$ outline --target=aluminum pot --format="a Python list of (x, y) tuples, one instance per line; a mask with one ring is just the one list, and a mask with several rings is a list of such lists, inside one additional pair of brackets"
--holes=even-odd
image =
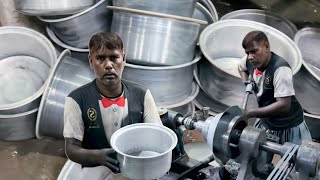
[(194, 66), (199, 60), (201, 56), (199, 55), (192, 61), (184, 64), (173, 66), (152, 67), (146, 66), (140, 66), (127, 63), (124, 69), (123, 75), (123, 79), (135, 82), (144, 86), (149, 89), (153, 95), (155, 101), (157, 106), (162, 107), (170, 108), (179, 106), (177, 104), (187, 99), (190, 99), (189, 102), (196, 96), (196, 92), (198, 87), (196, 83), (193, 82), (193, 73)]
[(274, 52), (285, 59), (290, 65), (294, 75), (297, 73), (301, 66), (302, 62), (302, 57), (299, 49), (293, 41), (287, 36), (281, 32), (267, 25), (252, 21), (236, 19), (232, 20), (227, 20), (219, 21), (207, 27), (202, 33), (200, 37), (200, 47), (205, 57), (208, 61), (203, 61), (199, 63), (198, 75), (201, 86), (204, 91), (208, 96), (217, 101), (228, 106), (233, 106), (235, 105), (242, 106), (245, 95), (245, 87), (243, 84), (238, 71), (238, 61), (245, 56), (245, 52), (241, 45), (243, 39), (248, 32), (255, 30), (260, 30), (266, 33), (269, 39), (271, 51)]
[(198, 0), (198, 2), (202, 5), (210, 12), (213, 17), (218, 17), (218, 15), (217, 11), (215, 7), (211, 1), (212, 0)]
[(193, 101), (190, 102), (185, 104), (177, 107), (169, 108), (171, 110), (179, 113), (183, 115), (189, 114), (190, 113), (194, 114), (195, 112), (195, 106)]
[(299, 30), (294, 39), (294, 40), (300, 49), (303, 57), (303, 66), (294, 78), (296, 95), (299, 101), (306, 112), (316, 115), (320, 115), (320, 97), (316, 94), (319, 94), (320, 88), (320, 61), (318, 57), (318, 48), (320, 45), (320, 29), (314, 28), (304, 28)]
[(54, 32), (59, 39), (65, 43), (73, 47), (80, 48), (88, 48), (88, 43), (92, 35), (97, 32), (102, 32), (109, 31), (110, 29), (112, 17), (112, 12), (105, 7), (112, 4), (112, 0), (101, 0), (94, 5), (87, 9), (76, 14), (69, 16), (61, 18), (55, 17), (39, 17), (40, 20), (44, 22), (49, 23), (50, 27)]
[(70, 46), (66, 44), (59, 39), (57, 37), (54, 33), (50, 28), (48, 25), (46, 28), (46, 31), (49, 37), (57, 46), (56, 48), (59, 52), (59, 53), (63, 51), (65, 49), (69, 49), (71, 52), (71, 57), (76, 58), (74, 59), (80, 60), (84, 62), (89, 63), (88, 57), (89, 53), (89, 49), (85, 49), (77, 48)]
[[(51, 67), (55, 64), (57, 55), (54, 47), (50, 41), (43, 35), (33, 30), (27, 28), (6, 26), (7, 27), (0, 27), (0, 47), (1, 51), (0, 54), (0, 114), (5, 115), (18, 114), (32, 110), (38, 107), (40, 102), (40, 98), (44, 90), (44, 84), (50, 72)], [(23, 92), (21, 92), (21, 88), (25, 88)], [(18, 89), (20, 92), (16, 93)]]
[(159, 1), (141, 0), (133, 0), (135, 1), (129, 0), (113, 0), (113, 5), (115, 6), (142, 10), (155, 12), (174, 15), (187, 17), (191, 17), (194, 11), (196, 6), (197, 0), (163, 0)]
[(59, 57), (58, 61), (52, 71), (50, 75), (40, 104), (39, 111), (37, 118), (36, 129), (36, 134), (37, 138), (44, 136), (52, 137), (57, 138), (63, 138), (63, 127), (64, 123), (63, 119), (64, 107), (65, 100), (69, 93), (75, 89), (79, 87), (92, 81), (95, 77), (93, 70), (91, 70), (88, 64), (75, 59), (71, 58), (71, 54), (69, 50), (64, 50)]
[(199, 20), (177, 16), (132, 9), (111, 6), (107, 8), (113, 9), (113, 17), (111, 31), (113, 32), (117, 32), (123, 40), (126, 51), (126, 57), (128, 62), (130, 63), (142, 65), (177, 65), (192, 61), (193, 59), (200, 27), (200, 24), (206, 24), (206, 22)]
[(74, 14), (79, 12), (95, 4), (95, 0), (44, 0), (46, 1), (40, 0), (14, 0), (16, 9), (17, 10), (22, 13), (27, 15), (36, 16), (44, 16), (61, 15)]
[(311, 134), (312, 138), (315, 139), (320, 140), (320, 133), (319, 129), (320, 125), (320, 117), (319, 115), (315, 115), (308, 113), (304, 113), (304, 117), (307, 125)]
[(224, 15), (220, 20), (233, 19), (239, 19), (250, 20), (262, 23), (270, 26), (282, 32), (292, 39), (293, 39), (297, 31), (297, 29), (295, 25), (290, 21), (274, 13), (268, 11), (255, 9), (244, 9), (240, 10), (234, 11)]
[(22, 113), (7, 115), (0, 115), (0, 140), (11, 141), (18, 141), (23, 140), (30, 139), (35, 137), (35, 128), (36, 118), (38, 110), (38, 108), (36, 108)]
[(177, 137), (175, 133), (170, 129), (166, 127), (155, 124), (147, 123), (140, 123), (126, 126), (116, 131), (111, 137), (110, 143), (112, 147), (117, 153), (117, 158), (119, 162), (120, 170), (122, 174), (131, 179), (156, 179), (166, 174), (169, 170), (171, 166), (172, 156), (172, 151), (175, 147), (177, 143)]

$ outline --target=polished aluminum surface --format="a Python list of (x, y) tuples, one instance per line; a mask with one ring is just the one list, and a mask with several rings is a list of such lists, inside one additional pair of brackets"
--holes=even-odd
[(126, 126), (116, 131), (111, 137), (110, 144), (113, 149), (117, 152), (117, 156), (121, 173), (131, 179), (156, 179), (166, 174), (169, 170), (171, 166), (172, 156), (172, 151), (175, 147), (177, 143), (177, 137), (175, 133), (170, 129), (164, 126), (148, 123), (140, 123)]
[(303, 61), (303, 66), (298, 73), (294, 78), (296, 95), (303, 108), (309, 113), (317, 115), (320, 115), (320, 96), (318, 95), (320, 91), (320, 60), (318, 57), (318, 50), (320, 46), (320, 29), (312, 28), (305, 28), (300, 30), (299, 30), (294, 39), (301, 51), (304, 62)]
[(289, 37), (277, 30), (267, 25), (252, 21), (236, 19), (232, 20), (225, 20), (214, 23), (207, 27), (202, 33), (200, 37), (200, 47), (205, 57), (208, 61), (202, 61), (199, 63), (198, 74), (202, 89), (210, 97), (228, 106), (241, 105), (245, 96), (245, 87), (240, 78), (237, 68), (238, 60), (246, 55), (241, 44), (243, 39), (248, 32), (255, 30), (259, 30), (263, 31), (267, 34), (270, 44), (271, 50), (280, 56), (287, 60), (292, 69), (294, 75), (296, 74), (300, 68), (302, 63), (302, 56), (299, 49), (293, 41)]
[(90, 82), (95, 78), (95, 74), (91, 69), (88, 63), (85, 63), (78, 60), (70, 57), (70, 50), (65, 50), (60, 55), (57, 63), (53, 69), (48, 79), (47, 85), (44, 92), (41, 101), (38, 114), (36, 128), (36, 135), (38, 139), (42, 136), (45, 136), (57, 138), (63, 138), (63, 127), (64, 123), (63, 118), (64, 106), (65, 100), (69, 93), (75, 89), (81, 86)]
[(113, 6), (123, 7), (142, 10), (156, 12), (167, 14), (176, 15), (178, 16), (191, 17), (194, 11), (196, 6), (197, 0), (146, 0), (113, 0)]
[(212, 0), (198, 0), (198, 2), (202, 5), (210, 12), (213, 17), (217, 17), (218, 19), (218, 14), (216, 9), (212, 2), (210, 1)]
[(220, 20), (233, 19), (239, 19), (250, 20), (262, 23), (270, 26), (282, 32), (292, 39), (293, 39), (297, 31), (297, 29), (295, 25), (290, 21), (274, 13), (268, 11), (255, 9), (244, 9), (240, 10), (234, 11), (224, 15)]
[(91, 37), (94, 33), (98, 32), (102, 32), (109, 31), (110, 29), (112, 17), (112, 11), (105, 8), (112, 3), (112, 0), (101, 0), (93, 6), (79, 13), (69, 16), (63, 18), (51, 17), (39, 17), (40, 20), (49, 23), (50, 27), (59, 39), (65, 43), (73, 47), (80, 48), (88, 48), (88, 44)]
[(66, 44), (59, 39), (57, 37), (54, 33), (50, 28), (48, 25), (46, 28), (46, 31), (49, 37), (58, 47), (55, 48), (60, 52), (58, 53), (62, 52), (64, 49), (68, 49), (71, 50), (71, 57), (78, 59), (84, 62), (88, 63), (88, 61), (89, 49), (85, 49), (77, 48), (70, 46)]
[(315, 139), (320, 140), (320, 132), (319, 130), (320, 126), (320, 116), (318, 115), (313, 115), (308, 113), (304, 113), (304, 118), (311, 134), (312, 138)]
[(22, 13), (29, 15), (36, 16), (43, 16), (60, 15), (64, 15), (77, 13), (95, 4), (95, 0), (14, 0), (16, 9), (17, 10)]
[(35, 137), (35, 128), (36, 118), (38, 110), (38, 108), (37, 108), (21, 113), (17, 114), (5, 115), (0, 115), (0, 140), (11, 141), (18, 141), (23, 140), (30, 139)]
[(195, 106), (193, 101), (192, 101), (188, 103), (177, 107), (169, 108), (169, 109), (173, 111), (178, 112), (183, 115), (185, 115), (189, 113), (195, 113)]
[(192, 61), (194, 57), (197, 40), (199, 34), (200, 24), (206, 24), (204, 21), (181, 17), (152, 12), (115, 7), (108, 7), (114, 9), (111, 31), (119, 33), (124, 43), (127, 61), (130, 63), (144, 65), (177, 65)]
[(171, 66), (154, 67), (144, 66), (140, 66), (127, 63), (123, 73), (123, 79), (135, 82), (144, 86), (150, 90), (158, 107), (163, 107), (169, 108), (178, 106), (182, 101), (186, 101), (186, 99), (190, 99), (189, 102), (197, 95), (197, 89), (199, 88), (197, 84), (193, 82), (193, 73), (194, 66), (199, 60), (201, 56), (197, 56), (192, 62), (186, 63), (181, 65)]
[[(6, 26), (7, 27), (0, 27), (0, 67), (0, 74), (1, 78), (0, 85), (0, 99), (2, 99), (0, 105), (0, 114), (4, 115), (17, 114), (32, 110), (38, 107), (40, 102), (40, 98), (44, 90), (44, 83), (50, 72), (51, 67), (55, 64), (57, 55), (54, 47), (50, 41), (43, 35), (33, 30), (27, 28)], [(21, 92), (21, 88), (25, 88), (23, 93)]]

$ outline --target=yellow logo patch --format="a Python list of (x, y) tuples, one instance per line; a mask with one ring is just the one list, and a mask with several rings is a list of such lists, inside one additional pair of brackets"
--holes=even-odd
[(89, 108), (87, 111), (87, 113), (89, 120), (94, 121), (95, 121), (97, 117), (97, 113), (95, 109), (93, 108)]

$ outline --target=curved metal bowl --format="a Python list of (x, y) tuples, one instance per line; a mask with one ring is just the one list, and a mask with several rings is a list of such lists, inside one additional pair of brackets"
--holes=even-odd
[(196, 47), (197, 39), (199, 32), (200, 24), (206, 24), (206, 22), (199, 20), (177, 16), (132, 9), (116, 7), (108, 7), (113, 10), (113, 17), (111, 31), (119, 33), (119, 34), (123, 41), (126, 51), (127, 62), (142, 65), (177, 65), (192, 61)]
[[(0, 93), (3, 98), (10, 99), (10, 104), (0, 103), (0, 114), (4, 115), (17, 114), (29, 111), (38, 107), (39, 106), (40, 98), (44, 90), (44, 84), (49, 74), (51, 67), (55, 64), (57, 55), (54, 47), (50, 41), (43, 35), (33, 30), (27, 28), (6, 26), (7, 27), (0, 27), (0, 67), (1, 80), (0, 83)], [(22, 88), (26, 88), (24, 92), (18, 95), (14, 92)], [(14, 99), (19, 101), (11, 101)], [(27, 89), (29, 93), (26, 93)], [(23, 95), (23, 97), (17, 97)]]
[(79, 87), (92, 81), (95, 77), (94, 72), (90, 69), (89, 65), (83, 62), (77, 60), (70, 57), (70, 50), (64, 50), (59, 57), (58, 61), (52, 71), (50, 75), (43, 95), (41, 101), (37, 118), (36, 130), (36, 134), (37, 138), (44, 136), (52, 137), (57, 138), (63, 138), (63, 127), (64, 123), (63, 118), (64, 106), (65, 100), (69, 93), (75, 89)]
[(115, 6), (142, 10), (156, 12), (167, 14), (176, 15), (178, 16), (191, 17), (194, 11), (196, 6), (197, 0), (163, 0), (159, 1), (141, 0), (133, 0), (135, 1), (129, 0), (113, 0), (113, 5)]
[(94, 5), (87, 9), (76, 14), (62, 18), (52, 17), (39, 17), (40, 20), (44, 22), (49, 23), (50, 27), (59, 39), (65, 43), (73, 47), (80, 48), (88, 48), (88, 44), (91, 37), (94, 33), (98, 32), (102, 32), (109, 31), (111, 26), (112, 15), (112, 11), (106, 9), (106, 6), (111, 5), (112, 0), (101, 0)]
[(294, 39), (296, 43), (300, 49), (303, 57), (303, 66), (294, 78), (296, 95), (303, 108), (309, 113), (317, 115), (320, 115), (320, 96), (318, 96), (320, 89), (320, 75), (319, 71), (320, 67), (320, 61), (318, 57), (318, 48), (320, 45), (320, 29), (312, 28), (305, 28), (300, 30), (299, 30)]
[(175, 147), (177, 143), (177, 137), (175, 133), (170, 129), (166, 127), (155, 124), (147, 123), (140, 123), (126, 126), (116, 131), (111, 137), (110, 143), (112, 148), (117, 152), (117, 156), (121, 173), (131, 179), (156, 179), (166, 174), (169, 170), (171, 166), (172, 156), (172, 151)]
[(198, 0), (198, 2), (202, 5), (210, 12), (213, 17), (218, 17), (218, 15), (217, 11), (215, 7), (211, 1), (212, 0)]
[(123, 73), (123, 79), (135, 82), (144, 86), (150, 90), (158, 107), (163, 107), (170, 108), (179, 106), (178, 103), (180, 103), (188, 98), (190, 101), (196, 96), (196, 92), (198, 87), (193, 81), (193, 73), (194, 66), (199, 60), (201, 56), (197, 56), (193, 61), (180, 65), (172, 66), (152, 67), (144, 66), (140, 66), (127, 63)]
[(315, 139), (320, 140), (320, 133), (319, 129), (320, 125), (320, 117), (319, 115), (315, 115), (307, 113), (304, 113), (304, 117), (307, 125), (310, 131), (312, 138)]
[(23, 140), (30, 139), (35, 137), (35, 128), (36, 118), (38, 110), (38, 108), (37, 108), (21, 113), (17, 114), (5, 115), (0, 115), (0, 140), (11, 141), (18, 141)]
[(15, 0), (15, 6), (18, 11), (24, 14), (35, 16), (44, 16), (61, 15), (65, 15), (77, 13), (95, 4), (95, 0), (44, 0), (46, 1), (40, 0)]
[(183, 115), (185, 115), (189, 113), (195, 113), (195, 106), (193, 101), (190, 102), (185, 104), (177, 107), (169, 108), (169, 109), (173, 111), (178, 112)]
[(245, 96), (245, 87), (242, 82), (237, 68), (238, 66), (238, 60), (244, 56), (246, 56), (241, 44), (243, 39), (248, 32), (255, 30), (260, 30), (265, 32), (269, 39), (271, 50), (288, 61), (294, 74), (296, 74), (300, 68), (302, 63), (302, 57), (299, 49), (293, 41), (287, 36), (281, 32), (267, 25), (252, 21), (237, 19), (239, 20), (227, 20), (219, 21), (207, 27), (202, 33), (200, 37), (200, 47), (205, 57), (208, 61), (204, 61), (199, 64), (198, 74), (202, 89), (203, 89), (208, 96), (228, 106), (241, 105)]
[(239, 19), (250, 20), (262, 23), (270, 26), (282, 32), (292, 39), (293, 39), (297, 31), (296, 27), (291, 21), (276, 14), (268, 11), (255, 9), (244, 9), (240, 10), (234, 11), (224, 15), (220, 20), (233, 19)]

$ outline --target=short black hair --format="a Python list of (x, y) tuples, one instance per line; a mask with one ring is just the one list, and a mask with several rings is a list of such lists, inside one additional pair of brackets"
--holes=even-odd
[(265, 33), (261, 31), (252, 31), (248, 33), (244, 38), (242, 42), (242, 46), (245, 50), (252, 42), (256, 41), (254, 42), (259, 42), (264, 41), (268, 43), (269, 44), (268, 38), (267, 37)]
[(123, 43), (122, 39), (120, 37), (117, 33), (111, 32), (100, 32), (93, 34), (89, 42), (89, 50), (102, 51), (105, 46), (108, 49), (113, 50), (118, 49), (122, 51), (124, 50)]

